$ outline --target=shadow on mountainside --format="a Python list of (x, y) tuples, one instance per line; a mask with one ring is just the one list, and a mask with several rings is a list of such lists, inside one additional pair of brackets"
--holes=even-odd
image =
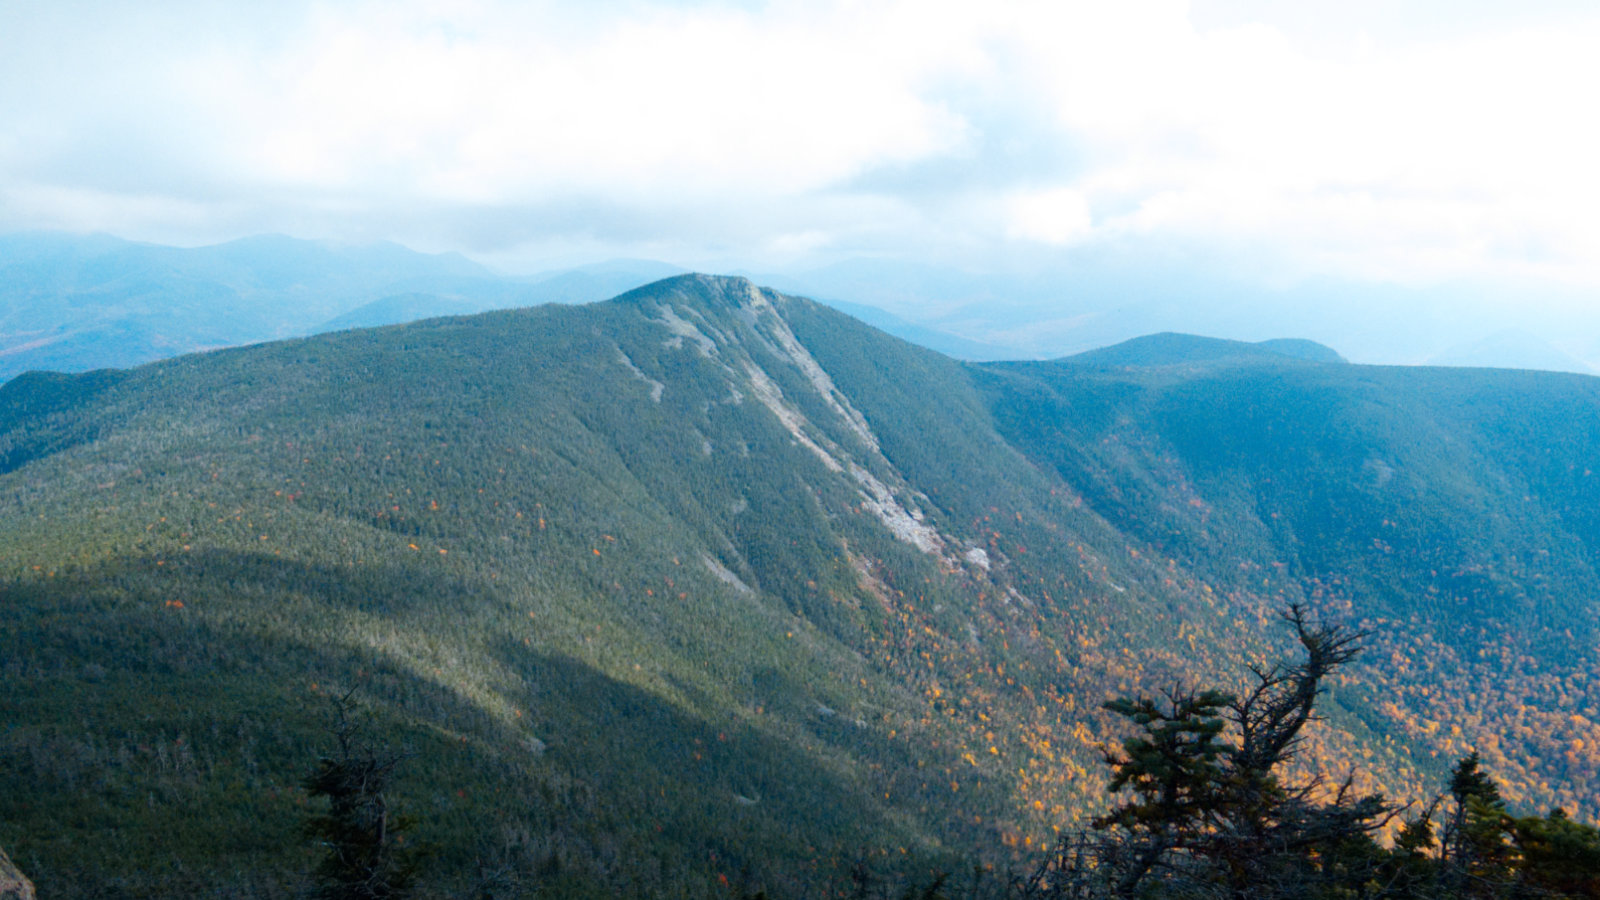
[[(874, 840), (913, 843), (910, 827), (867, 799), (864, 777), (731, 716), (705, 717), (710, 697), (689, 698), (700, 712), (490, 625), (458, 646), (479, 646), (493, 675), (489, 683), (442, 665), (429, 668), (409, 649), (437, 639), (452, 609), (493, 610), (510, 602), (469, 582), (388, 566), (310, 566), (262, 554), (210, 551), (182, 564), (145, 557), (1, 585), (0, 656), (8, 689), (0, 701), (0, 838), (49, 896), (166, 896), (227, 890), (250, 896), (289, 896), (310, 860), (297, 828), (308, 812), (298, 782), (326, 744), (330, 697), (353, 688), (373, 714), (376, 735), (415, 754), (398, 779), (396, 807), (420, 819), (416, 837), (434, 847), (431, 878), (447, 883), (467, 877), (484, 847), (582, 883), (646, 884), (744, 869), (776, 883), (824, 870), (841, 871)], [(341, 631), (351, 615), (389, 630), (385, 640)]]

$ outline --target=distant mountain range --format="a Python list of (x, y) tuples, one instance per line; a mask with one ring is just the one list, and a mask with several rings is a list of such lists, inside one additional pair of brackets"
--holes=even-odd
[(1313, 362), (1344, 363), (1345, 359), (1329, 347), (1304, 339), (1275, 339), (1251, 343), (1170, 333), (1162, 333), (1134, 339), (1109, 347), (1088, 351), (1065, 358), (1067, 362), (1090, 365), (1136, 367), (1207, 364), (1231, 361), (1279, 363), (1286, 358)]
[(1479, 340), (1455, 346), (1429, 359), (1427, 364), (1442, 366), (1508, 368), (1597, 374), (1594, 368), (1525, 331), (1514, 329), (1495, 333)]
[[(852, 873), (970, 871), (973, 859), (1006, 866), (1103, 809), (1106, 774), (1098, 747), (1122, 734), (1100, 705), (1111, 697), (1200, 682), (1227, 684), (1286, 648), (1276, 613), (1292, 601), (1371, 631), (1364, 656), (1330, 687), (1304, 759), (1406, 801), (1426, 798), (1456, 757), (1474, 749), (1517, 808), (1593, 810), (1600, 795), (1600, 379), (1544, 372), (1356, 366), (1309, 342), (1251, 344), (1164, 334), (1068, 360), (965, 364), (894, 338), (830, 308), (730, 278), (684, 274), (590, 305), (546, 304), (187, 355), (123, 371), (21, 375), (0, 388), (0, 838), (48, 897), (286, 895), (307, 863), (299, 779), (328, 743), (329, 700), (354, 689), (376, 738), (413, 753), (390, 800), (430, 848), (427, 889), (463, 893), (485, 872), (514, 871), (552, 896), (702, 896), (740, 888), (796, 897), (850, 889)], [(420, 309), (419, 290), (383, 293), (394, 316)]]
[(1214, 335), (1254, 342), (1286, 334), (1312, 339), (1359, 363), (1438, 364), (1479, 343), (1466, 365), (1527, 369), (1527, 352), (1490, 336), (1516, 332), (1548, 346), (1535, 368), (1589, 373), (1600, 360), (1600, 327), (1591, 290), (1550, 285), (1512, 288), (1466, 281), (1419, 287), (1351, 279), (1273, 276), (1244, 260), (1227, 261), (1173, 247), (1097, 245), (975, 270), (878, 258), (846, 260), (816, 269), (759, 279), (789, 292), (825, 300), (838, 298), (884, 310), (931, 329), (1004, 349), (1008, 358), (1055, 358), (1162, 331)]
[[(527, 277), (503, 277), (457, 254), (422, 254), (392, 243), (343, 245), (267, 235), (194, 249), (135, 243), (111, 237), (38, 233), (0, 236), (0, 383), (28, 370), (78, 371), (132, 365), (196, 351), (330, 331), (540, 304), (596, 302), (685, 270), (670, 264), (645, 260), (615, 260)], [(841, 306), (904, 338), (964, 358), (994, 359), (1016, 356), (1011, 350), (972, 342), (911, 323), (876, 309), (840, 302)]]
[(268, 236), (191, 249), (138, 244), (103, 236), (83, 238), (49, 233), (0, 237), (0, 381), (28, 369), (78, 370), (135, 364), (191, 351), (308, 333), (328, 319), (391, 293), (435, 293), (473, 299), (480, 307), (516, 303), (519, 291), (474, 263), (454, 254), (427, 256), (393, 244), (347, 247)]
[[(136, 364), (188, 352), (356, 327), (368, 327), (545, 303), (591, 303), (684, 271), (675, 265), (647, 260), (615, 260), (524, 277), (503, 277), (456, 254), (421, 254), (393, 244), (337, 245), (268, 235), (194, 249), (138, 244), (106, 236), (27, 234), (0, 237), (0, 382), (29, 369), (72, 371)], [(1277, 294), (1215, 277), (1187, 262), (1119, 263), (1114, 255), (1020, 276), (905, 265), (884, 260), (853, 260), (805, 273), (752, 276), (762, 283), (818, 300), (899, 338), (968, 362), (1044, 358), (1080, 353), (1157, 332), (1224, 334), (1266, 346), (1281, 335), (1311, 336), (1360, 360), (1588, 372), (1600, 357), (1600, 334), (1566, 322), (1552, 325), (1564, 339), (1561, 347), (1487, 315), (1490, 308), (1445, 289), (1426, 294), (1350, 284), (1312, 284)]]

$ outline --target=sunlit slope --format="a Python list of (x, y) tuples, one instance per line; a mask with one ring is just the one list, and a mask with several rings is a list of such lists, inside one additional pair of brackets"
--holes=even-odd
[(136, 896), (252, 878), (287, 885), (305, 863), (296, 781), (314, 757), (328, 694), (358, 687), (389, 738), (418, 752), (397, 802), (421, 818), (417, 836), (438, 846), (429, 877), (464, 880), (485, 855), (510, 857), (570, 891), (715, 885), (742, 872), (781, 895), (804, 879), (840, 876), (858, 857), (884, 868), (1022, 851), (1087, 818), (1104, 782), (1094, 744), (1109, 735), (1097, 707), (1107, 696), (1240, 669), (1280, 647), (1271, 614), (1291, 597), (1382, 627), (1365, 665), (1334, 690), (1320, 752), (1403, 793), (1418, 791), (1454, 747), (1481, 746), (1520, 797), (1588, 800), (1589, 700), (1596, 499), (1582, 461), (1593, 458), (1595, 386), (1585, 378), (1374, 369), (1291, 360), (1116, 371), (1069, 364), (963, 365), (887, 337), (833, 311), (732, 280), (686, 275), (598, 305), (499, 312), (181, 358), (123, 373), (23, 377), (0, 390), (0, 722), (0, 840), (47, 891), (71, 897), (119, 880)]

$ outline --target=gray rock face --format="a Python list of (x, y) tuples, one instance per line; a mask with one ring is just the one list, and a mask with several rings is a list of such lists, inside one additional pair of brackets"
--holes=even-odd
[(16, 867), (2, 849), (0, 849), (0, 900), (35, 900), (36, 895), (33, 884)]

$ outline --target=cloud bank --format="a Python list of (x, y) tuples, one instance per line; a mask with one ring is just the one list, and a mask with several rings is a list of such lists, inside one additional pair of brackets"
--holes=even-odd
[(346, 239), (392, 238), (426, 249), (456, 249), (517, 266), (631, 253), (697, 263), (783, 268), (866, 254), (971, 265), (1140, 242), (1201, 248), (1278, 279), (1327, 275), (1422, 285), (1460, 277), (1600, 284), (1600, 133), (1584, 93), (1600, 79), (1600, 19), (1560, 6), (1516, 12), (1468, 4), (1299, 4), (1291, 17), (1275, 4), (1152, 2), (630, 2), (596, 4), (403, 1), (382, 3), (182, 4), (10, 3), (0, 14), (0, 229), (104, 230), (153, 240), (198, 243), (263, 231)]

